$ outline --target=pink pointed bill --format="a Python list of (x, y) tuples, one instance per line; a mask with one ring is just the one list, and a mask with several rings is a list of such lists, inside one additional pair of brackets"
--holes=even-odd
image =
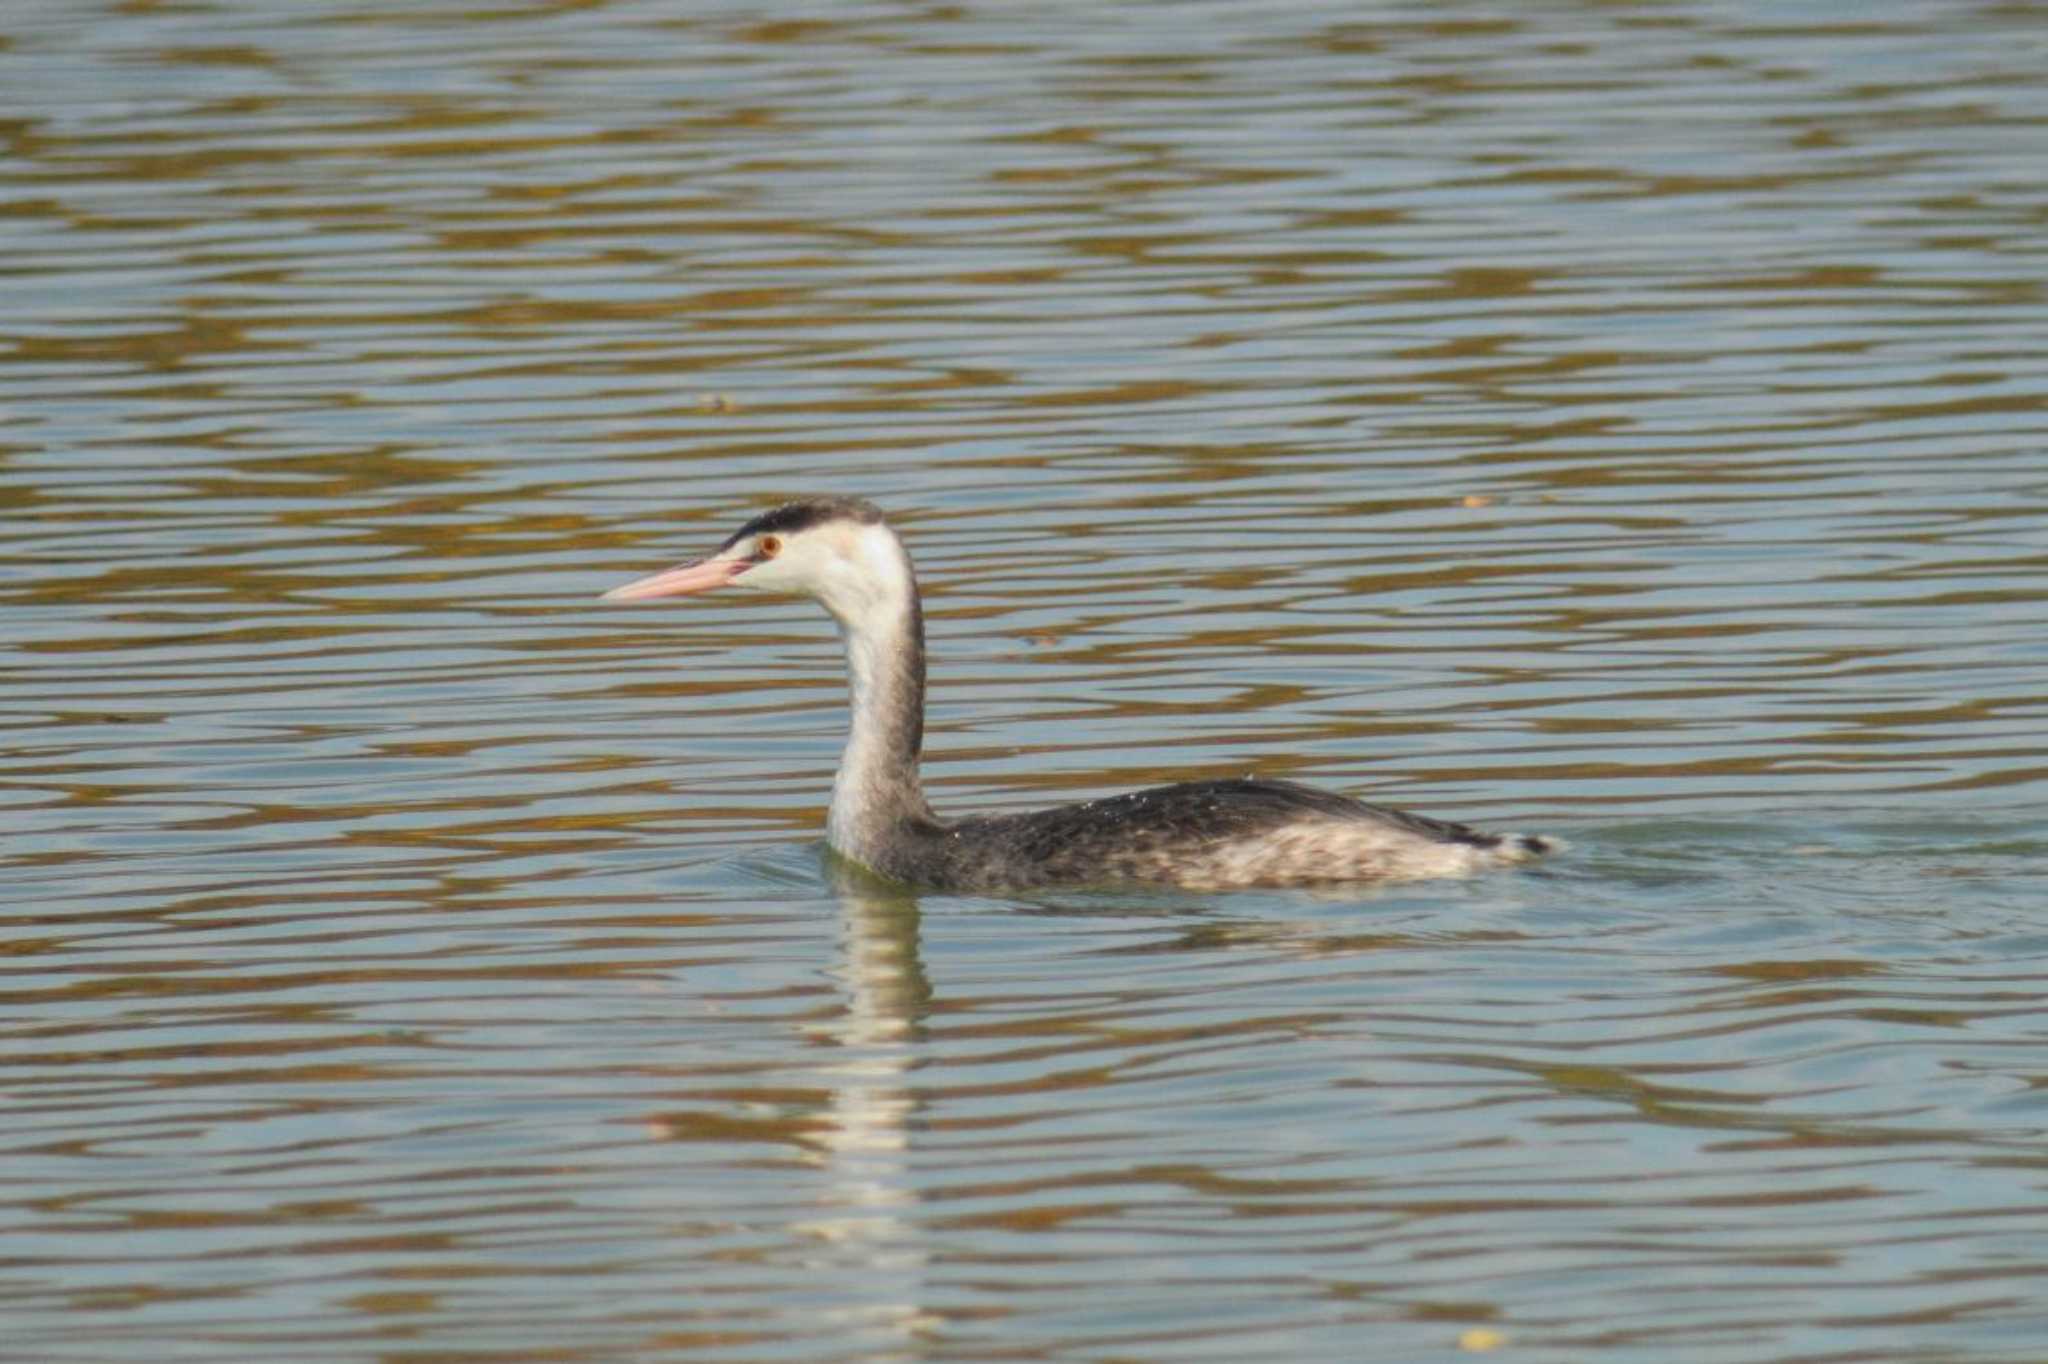
[(632, 601), (703, 592), (725, 585), (752, 565), (745, 559), (713, 557), (651, 575), (614, 588), (602, 594), (602, 599), (612, 601)]

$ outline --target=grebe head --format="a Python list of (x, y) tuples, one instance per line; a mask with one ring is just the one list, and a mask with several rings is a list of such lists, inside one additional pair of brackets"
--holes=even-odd
[(843, 624), (860, 625), (881, 611), (900, 611), (914, 587), (908, 556), (878, 508), (858, 498), (814, 498), (791, 502), (747, 521), (709, 557), (622, 585), (603, 594), (606, 600), (632, 601), (704, 592), (729, 584), (763, 592), (813, 597)]

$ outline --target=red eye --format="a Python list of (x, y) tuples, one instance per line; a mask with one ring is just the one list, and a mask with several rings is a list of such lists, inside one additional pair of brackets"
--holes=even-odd
[(757, 557), (764, 559), (772, 559), (778, 556), (782, 548), (782, 542), (780, 538), (774, 535), (767, 535), (758, 539), (756, 547)]

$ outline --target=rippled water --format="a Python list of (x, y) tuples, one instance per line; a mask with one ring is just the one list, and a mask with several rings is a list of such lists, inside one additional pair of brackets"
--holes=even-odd
[[(25, 1360), (1358, 1359), (2037, 1361), (2048, 1338), (2045, 778), (2048, 768), (2046, 23), (2024, 4), (854, 6), (784, 11), (663, 3), (13, 3), (0, 13), (0, 724), (0, 1037), (0, 1357)], [(934, 654), (931, 789), (955, 811), (1257, 770), (1573, 842), (1539, 872), (1330, 895), (915, 898), (836, 880), (817, 850), (843, 705), (837, 645), (813, 609), (747, 597), (620, 610), (596, 592), (708, 546), (769, 500), (821, 489), (867, 493), (899, 515), (927, 579)]]

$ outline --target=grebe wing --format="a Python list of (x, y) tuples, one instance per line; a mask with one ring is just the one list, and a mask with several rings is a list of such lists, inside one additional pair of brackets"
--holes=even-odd
[(1478, 848), (1495, 848), (1502, 839), (1467, 826), (1372, 805), (1339, 794), (1281, 781), (1235, 779), (1183, 783), (1026, 813), (967, 818), (947, 826), (947, 842), (964, 878), (1020, 884), (1126, 879), (1173, 879), (1170, 870), (1190, 855), (1224, 844), (1256, 839), (1302, 824), (1358, 824), (1419, 840)]

